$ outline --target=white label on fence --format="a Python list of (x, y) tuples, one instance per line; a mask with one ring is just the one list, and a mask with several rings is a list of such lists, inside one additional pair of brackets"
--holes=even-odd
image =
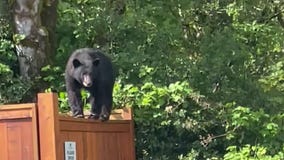
[(76, 160), (76, 142), (66, 141), (65, 144), (65, 160)]

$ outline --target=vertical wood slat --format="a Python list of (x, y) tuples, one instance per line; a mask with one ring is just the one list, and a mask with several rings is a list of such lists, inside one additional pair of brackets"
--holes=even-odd
[(33, 130), (32, 123), (29, 121), (28, 121), (18, 125), (21, 131), (21, 135), (20, 136), (22, 144), (21, 147), (21, 152), (22, 154), (21, 159), (34, 159), (33, 156), (34, 155), (33, 152), (34, 152), (33, 141), (35, 141), (35, 139), (33, 137)]
[(60, 132), (59, 132), (58, 111), (58, 106), (57, 95), (53, 93), (42, 93), (38, 94), (38, 121), (39, 125), (38, 130), (39, 128), (40, 154), (41, 160), (60, 160), (58, 147)]
[(37, 112), (37, 108), (36, 104), (33, 108), (32, 106), (32, 135), (33, 141), (32, 140), (33, 151), (33, 160), (39, 160), (39, 141), (38, 143), (39, 138), (38, 133), (39, 135), (38, 130), (38, 117)]
[(2, 149), (0, 149), (0, 160), (7, 160), (8, 158), (8, 149), (7, 145), (8, 147), (7, 138), (7, 125), (5, 123), (1, 124), (0, 122), (0, 142)]
[(58, 148), (58, 152), (59, 150), (58, 154), (60, 155), (58, 155), (60, 159), (61, 160), (61, 159), (64, 160), (65, 154), (64, 156), (65, 152), (64, 147), (63, 146), (64, 142), (68, 140), (69, 139), (68, 132), (60, 132), (60, 135), (59, 144), (62, 144), (61, 147)]
[[(21, 146), (22, 148), (21, 139), (21, 131), (19, 125), (20, 124), (14, 123), (16, 124), (10, 123), (8, 124), (7, 133), (9, 133), (7, 137), (8, 145), (8, 160), (11, 159), (19, 160), (22, 159), (22, 153)], [(15, 154), (12, 154), (13, 153)]]
[(29, 159), (34, 160), (38, 160), (37, 129), (36, 105), (37, 104), (31, 103), (26, 103), (24, 104), (20, 104), (0, 105), (0, 144), (2, 148), (0, 152), (0, 160), (11, 160), (9, 159), (25, 160)]
[(85, 148), (83, 143), (85, 142), (83, 141), (84, 137), (83, 132), (75, 133), (77, 132), (69, 132), (68, 135), (68, 140), (73, 141), (77, 142), (76, 143), (76, 151), (77, 155), (76, 153), (77, 158), (75, 159), (82, 160), (84, 159), (84, 152)]

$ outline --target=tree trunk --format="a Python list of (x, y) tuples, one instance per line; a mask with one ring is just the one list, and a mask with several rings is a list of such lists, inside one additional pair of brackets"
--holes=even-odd
[(48, 62), (52, 62), (50, 61), (55, 55), (57, 47), (57, 41), (55, 31), (57, 20), (57, 10), (58, 0), (45, 0), (44, 6), (42, 10), (41, 15), (42, 25), (47, 29), (48, 33), (48, 44), (47, 44), (49, 49), (47, 53), (48, 53)]
[[(50, 42), (50, 33), (47, 31), (54, 31), (56, 28), (50, 29), (49, 26), (44, 26), (42, 22), (41, 15), (43, 10), (49, 9), (50, 5), (56, 5), (50, 8), (55, 8), (54, 14), (53, 12), (55, 18), (56, 16), (56, 10), (57, 0), (15, 0), (12, 8), (13, 12), (13, 20), (16, 34), (23, 35), (24, 39), (20, 40), (16, 45), (16, 52), (17, 52), (20, 69), (20, 75), (28, 79), (32, 78), (39, 75), (41, 68), (48, 62), (48, 58), (51, 53), (51, 43), (54, 43), (54, 41)], [(52, 21), (56, 21), (56, 18), (50, 20), (49, 17), (42, 17), (43, 19), (47, 19)], [(48, 25), (48, 22), (43, 23)], [(50, 22), (52, 24), (56, 22)]]

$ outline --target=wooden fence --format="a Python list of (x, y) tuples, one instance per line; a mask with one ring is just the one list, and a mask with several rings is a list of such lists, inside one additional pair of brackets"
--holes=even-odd
[(134, 130), (132, 113), (131, 109), (127, 108), (113, 111), (110, 120), (106, 122), (84, 119), (76, 119), (69, 116), (58, 114), (58, 106), (57, 95), (52, 93), (42, 93), (38, 95), (38, 102), (36, 103), (12, 105), (6, 105), (0, 106), (0, 144), (2, 148), (0, 151), (0, 160), (61, 160), (68, 159), (65, 154), (66, 150), (65, 142), (70, 142), (76, 145), (75, 155), (76, 160), (135, 160), (134, 135)]

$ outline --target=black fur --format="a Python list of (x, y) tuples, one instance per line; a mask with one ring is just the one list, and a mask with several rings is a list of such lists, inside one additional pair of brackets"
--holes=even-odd
[[(115, 79), (114, 74), (113, 67), (110, 59), (104, 55), (101, 51), (89, 48), (76, 49), (69, 58), (66, 66), (65, 75), (66, 86), (68, 97), (68, 101), (72, 112), (74, 117), (80, 118), (84, 117), (83, 109), (80, 91), (83, 89), (87, 90), (90, 94), (89, 98), (91, 106), (91, 114), (89, 118), (99, 119), (103, 121), (108, 120), (111, 112), (113, 100), (112, 93)], [(83, 74), (89, 75), (92, 81), (92, 85), (88, 87), (83, 85)]]

